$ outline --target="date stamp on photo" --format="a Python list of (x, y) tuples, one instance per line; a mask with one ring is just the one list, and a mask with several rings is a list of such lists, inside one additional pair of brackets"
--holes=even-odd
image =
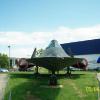
[(95, 86), (87, 86), (86, 88), (85, 86), (86, 92), (100, 92), (100, 88)]

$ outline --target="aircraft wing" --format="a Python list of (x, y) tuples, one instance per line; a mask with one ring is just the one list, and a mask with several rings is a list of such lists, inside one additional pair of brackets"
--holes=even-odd
[(43, 67), (50, 70), (61, 70), (66, 67), (69, 66), (71, 66), (77, 63), (78, 62), (82, 62), (83, 59), (82, 58), (78, 58), (66, 57), (60, 58), (62, 57), (39, 57), (41, 58), (37, 57), (36, 58), (28, 59), (26, 60), (28, 61), (35, 64), (37, 66)]

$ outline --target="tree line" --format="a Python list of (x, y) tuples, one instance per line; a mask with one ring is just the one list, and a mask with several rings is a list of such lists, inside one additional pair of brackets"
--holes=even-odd
[(0, 53), (0, 68), (8, 68), (9, 66), (9, 57), (5, 54)]

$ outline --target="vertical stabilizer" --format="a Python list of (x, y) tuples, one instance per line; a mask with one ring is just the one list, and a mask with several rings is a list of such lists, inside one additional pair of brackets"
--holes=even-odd
[(31, 57), (32, 58), (36, 57), (36, 48), (35, 48)]

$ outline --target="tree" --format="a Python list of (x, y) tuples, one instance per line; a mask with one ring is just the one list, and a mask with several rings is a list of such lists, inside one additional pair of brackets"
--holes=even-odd
[(1, 54), (0, 52), (0, 67), (3, 68), (8, 68), (9, 64), (9, 59), (7, 55), (5, 54)]

